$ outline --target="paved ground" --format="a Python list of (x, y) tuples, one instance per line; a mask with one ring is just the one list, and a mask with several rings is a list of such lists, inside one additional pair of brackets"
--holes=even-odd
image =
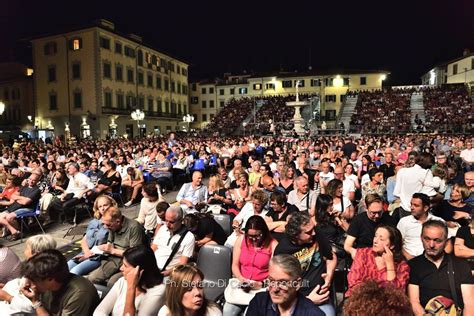
[[(68, 224), (54, 223), (44, 228), (47, 233), (52, 235), (55, 239), (59, 248), (72, 244), (81, 239), (90, 218), (86, 215), (76, 227), (68, 233), (72, 225)], [(41, 232), (40, 228), (36, 225), (32, 225), (32, 230), (25, 229), (25, 237), (21, 243), (21, 240), (10, 242), (6, 239), (0, 238), (0, 244), (10, 247), (22, 260), (25, 258), (23, 253), (24, 249), (24, 242), (28, 237)], [(139, 210), (139, 203), (126, 208), (121, 208), (124, 215), (130, 218), (136, 218)], [(175, 202), (178, 191), (172, 191), (165, 195), (165, 199), (169, 204)]]

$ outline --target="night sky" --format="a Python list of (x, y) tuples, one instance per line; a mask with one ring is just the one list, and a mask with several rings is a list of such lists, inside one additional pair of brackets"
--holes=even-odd
[(30, 51), (25, 38), (88, 23), (101, 17), (114, 22), (118, 31), (141, 35), (146, 43), (182, 58), (191, 64), (190, 73), (191, 80), (221, 76), (225, 72), (286, 70), (284, 71), (306, 70), (310, 64), (314, 69), (382, 69), (392, 72), (386, 83), (394, 85), (420, 83), (420, 76), (434, 65), (462, 55), (464, 48), (474, 49), (474, 0), (348, 1), (264, 1), (260, 0), (246, 1), (158, 1), (93, 1), (34, 1), (0, 0), (0, 61), (17, 60), (31, 64)]

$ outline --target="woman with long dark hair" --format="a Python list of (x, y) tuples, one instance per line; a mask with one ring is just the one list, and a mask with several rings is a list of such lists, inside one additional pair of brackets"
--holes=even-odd
[[(248, 291), (261, 289), (264, 285), (263, 281), (267, 278), (269, 262), (278, 243), (272, 237), (265, 221), (261, 216), (253, 215), (247, 221), (244, 230), (245, 234), (238, 237), (234, 245), (233, 251), (232, 270), (234, 277), (238, 279), (241, 287), (247, 287)], [(224, 306), (224, 315), (238, 315), (245, 310), (246, 305), (237, 305), (226, 302)]]
[(358, 248), (348, 276), (348, 283), (349, 287), (345, 295), (350, 296), (354, 287), (368, 279), (372, 279), (383, 285), (390, 284), (405, 291), (408, 282), (409, 274), (409, 267), (403, 258), (402, 249), (402, 237), (400, 232), (396, 228), (386, 225), (379, 225), (375, 232), (373, 242), (373, 246), (369, 248)]
[(141, 316), (156, 315), (160, 309), (164, 305), (165, 297), (165, 286), (163, 283), (163, 277), (159, 269), (153, 252), (150, 247), (143, 245), (139, 245), (126, 250), (123, 255), (123, 262), (120, 269), (124, 276), (117, 281), (109, 292), (99, 305), (94, 312), (94, 316), (108, 316), (137, 315)]

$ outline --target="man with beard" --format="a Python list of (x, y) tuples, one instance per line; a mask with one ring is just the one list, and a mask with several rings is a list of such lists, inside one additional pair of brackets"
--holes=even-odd
[[(445, 248), (448, 241), (448, 231), (445, 223), (437, 220), (428, 220), (423, 224), (421, 236), (424, 252), (422, 255), (416, 257), (408, 262), (410, 269), (410, 276), (408, 288), (408, 293), (414, 314), (417, 316), (425, 314), (424, 306), (434, 297), (441, 296), (456, 301), (452, 294), (455, 291), (457, 298), (456, 306), (463, 310), (463, 315), (474, 315), (474, 278), (471, 272), (469, 264), (465, 261), (452, 255), (445, 253)], [(451, 292), (449, 274), (453, 275), (454, 288)]]

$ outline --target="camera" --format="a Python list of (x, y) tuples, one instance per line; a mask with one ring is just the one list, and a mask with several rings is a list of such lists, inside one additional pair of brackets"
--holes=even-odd
[(246, 282), (245, 282), (241, 284), (240, 287), (245, 293), (249, 293), (251, 289), (251, 287), (250, 283)]

